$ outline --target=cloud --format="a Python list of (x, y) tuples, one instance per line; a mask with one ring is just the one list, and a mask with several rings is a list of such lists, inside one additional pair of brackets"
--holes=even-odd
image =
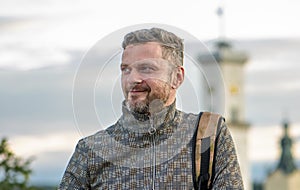
[(300, 68), (299, 69), (295, 68), (284, 68), (280, 70), (269, 70), (271, 71), (266, 70), (248, 73), (246, 77), (246, 93), (250, 94), (254, 94), (254, 93), (262, 95), (267, 94), (272, 94), (277, 93), (281, 94), (286, 93), (284, 94), (291, 93), (296, 93), (300, 91), (300, 78), (299, 74)]
[(38, 155), (31, 165), (33, 169), (33, 173), (30, 177), (30, 183), (36, 185), (43, 185), (41, 186), (48, 185), (52, 186), (54, 185), (58, 185), (60, 181), (61, 180), (67, 164), (71, 156), (72, 152), (73, 151), (64, 152), (66, 151), (48, 151)]
[[(61, 124), (59, 125), (61, 129), (61, 130), (52, 131), (50, 134), (45, 133), (43, 134), (34, 134), (36, 135), (30, 134), (26, 135), (22, 134), (13, 136), (9, 141), (13, 148), (15, 146), (14, 150), (18, 155), (22, 155), (28, 157), (28, 156), (39, 155), (49, 152), (54, 152), (58, 151), (65, 152), (71, 152), (74, 148), (75, 145), (80, 137), (78, 133), (74, 130), (68, 130), (62, 129), (66, 126)], [(34, 147), (35, 148), (30, 148), (30, 147)], [(42, 142), (44, 143), (39, 143)]]
[(1, 31), (0, 42), (1, 43), (0, 50), (0, 69), (8, 69), (25, 70), (36, 69), (54, 66), (63, 66), (69, 64), (73, 61), (73, 57), (72, 52), (79, 51), (83, 54), (84, 46), (77, 41), (75, 45), (76, 34), (67, 32), (62, 28), (65, 23), (62, 20), (58, 25), (55, 20), (46, 21), (38, 18), (2, 18), (6, 24), (0, 26)]
[(233, 44), (235, 48), (245, 52), (249, 55), (250, 61), (247, 65), (248, 72), (253, 72), (265, 70), (271, 71), (274, 70), (280, 70), (281, 68), (285, 68), (298, 67), (299, 57), (297, 55), (297, 51), (300, 47), (300, 38), (294, 38), (291, 37), (287, 38), (266, 38), (262, 39), (240, 40), (233, 40)]
[(283, 119), (288, 118), (293, 122), (300, 122), (299, 117), (299, 109), (300, 103), (298, 99), (300, 95), (300, 90), (295, 91), (291, 90), (288, 91), (283, 89), (278, 89), (278, 91), (270, 90), (266, 89), (261, 92), (258, 87), (256, 92), (255, 90), (251, 93), (246, 94), (246, 116), (248, 121), (254, 125), (274, 125), (280, 123)]
[[(267, 126), (251, 126), (248, 136), (250, 141), (249, 148), (249, 158), (251, 162), (272, 161), (278, 161), (281, 154), (281, 150), (280, 141), (284, 133), (282, 126), (278, 125), (271, 125)], [(294, 123), (290, 125), (289, 135), (294, 141), (292, 152), (295, 159), (300, 159), (300, 152), (298, 147), (300, 146), (300, 142), (295, 141), (296, 137), (300, 135), (300, 123)]]
[(0, 76), (1, 80), (0, 79), (1, 89), (0, 87), (1, 96), (0, 103), (1, 101), (0, 117), (2, 121), (27, 120), (38, 120), (42, 121), (48, 118), (65, 118), (70, 115), (72, 103), (71, 99), (72, 97), (72, 84), (75, 68), (66, 67), (68, 68), (54, 69), (48, 69), (28, 71), (27, 72), (19, 71), (2, 71)]
[(39, 50), (39, 47), (33, 48), (28, 48), (30, 47), (8, 49), (5, 47), (1, 49), (0, 50), (0, 58), (1, 56), (0, 68), (7, 69), (15, 69), (26, 70), (35, 69), (52, 66), (58, 66), (65, 65), (69, 63), (71, 59), (70, 55), (66, 52), (58, 49), (47, 49)]
[[(30, 178), (30, 182), (35, 184), (46, 185), (52, 185), (57, 184), (61, 178), (67, 164), (75, 148), (76, 144), (81, 137), (75, 129), (72, 122), (71, 123), (63, 122), (60, 123), (56, 122), (49, 123), (40, 123), (38, 126), (41, 128), (47, 128), (47, 131), (42, 132), (38, 131), (33, 132), (33, 128), (28, 127), (30, 126), (23, 125), (24, 130), (31, 131), (29, 132), (25, 132), (19, 131), (9, 135), (9, 142), (10, 146), (15, 154), (25, 159), (32, 158), (33, 160), (30, 166), (33, 172)], [(33, 127), (33, 125), (38, 123), (31, 123)], [(0, 139), (3, 134), (1, 132)], [(14, 130), (13, 125), (11, 129)], [(18, 124), (22, 124), (21, 122)]]

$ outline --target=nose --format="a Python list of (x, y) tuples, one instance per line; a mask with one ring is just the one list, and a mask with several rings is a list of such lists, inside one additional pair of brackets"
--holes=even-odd
[(126, 76), (126, 81), (130, 84), (134, 84), (141, 83), (143, 80), (141, 74), (134, 69)]

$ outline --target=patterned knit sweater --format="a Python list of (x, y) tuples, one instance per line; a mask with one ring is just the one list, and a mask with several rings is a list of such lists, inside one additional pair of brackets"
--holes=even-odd
[[(84, 138), (79, 141), (68, 165), (58, 189), (63, 190), (73, 190), (128, 189), (195, 189), (195, 184), (192, 152), (194, 147), (194, 135), (196, 130), (198, 115), (192, 114), (187, 114), (176, 109), (174, 103), (172, 105), (151, 116), (132, 114), (123, 105), (123, 114), (119, 120), (113, 125), (105, 130), (102, 130), (91, 136)], [(212, 178), (212, 189), (243, 189), (243, 184), (239, 166), (233, 141), (227, 127), (224, 123), (217, 132), (215, 160)]]

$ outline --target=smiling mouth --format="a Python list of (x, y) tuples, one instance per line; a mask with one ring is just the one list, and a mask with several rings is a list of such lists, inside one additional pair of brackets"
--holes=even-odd
[(133, 87), (132, 90), (131, 88), (129, 92), (132, 93), (137, 93), (146, 92), (150, 91), (146, 88), (137, 87)]
[(128, 92), (133, 95), (136, 94), (145, 93), (149, 91), (146, 90), (132, 90)]
[(146, 89), (134, 89), (134, 88), (130, 90), (128, 94), (130, 96), (133, 98), (136, 98), (145, 96), (149, 91)]

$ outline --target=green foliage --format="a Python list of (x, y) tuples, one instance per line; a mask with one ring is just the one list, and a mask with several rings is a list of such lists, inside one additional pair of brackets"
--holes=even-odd
[(32, 159), (24, 159), (16, 156), (13, 151), (11, 151), (8, 145), (7, 139), (5, 138), (1, 140), (0, 149), (0, 189), (3, 190), (36, 190), (36, 188), (30, 187), (29, 188), (28, 182), (30, 175), (33, 172), (30, 168), (30, 164), (32, 161)]

